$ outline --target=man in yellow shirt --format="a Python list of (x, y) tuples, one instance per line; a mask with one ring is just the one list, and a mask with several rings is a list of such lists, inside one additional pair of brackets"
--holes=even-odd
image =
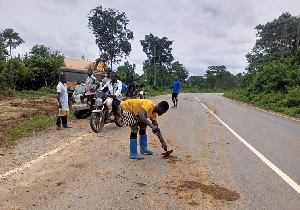
[[(139, 140), (140, 145), (140, 150), (141, 154), (152, 155), (153, 153), (152, 151), (148, 150), (147, 145), (147, 141), (146, 128), (147, 124), (152, 129), (153, 133), (157, 134), (165, 150), (168, 150), (165, 142), (161, 136), (160, 129), (158, 128), (157, 117), (167, 112), (169, 108), (169, 105), (167, 101), (162, 101), (156, 105), (150, 100), (146, 99), (129, 99), (120, 103), (123, 110), (122, 116), (124, 124), (131, 127), (130, 142), (130, 158), (135, 159), (143, 159), (143, 157), (137, 153), (137, 133), (139, 129), (140, 141)], [(148, 117), (151, 121), (147, 120)]]

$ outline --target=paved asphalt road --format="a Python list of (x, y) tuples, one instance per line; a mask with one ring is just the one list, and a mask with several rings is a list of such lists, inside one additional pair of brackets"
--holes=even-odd
[[(167, 160), (161, 157), (162, 148), (155, 135), (148, 130), (149, 148), (155, 152), (153, 156), (145, 156), (144, 160), (130, 160), (128, 148), (130, 128), (126, 127), (119, 128), (112, 124), (106, 125), (101, 133), (97, 134), (91, 131), (88, 119), (76, 120), (70, 123), (73, 128), (60, 131), (53, 129), (26, 139), (10, 149), (2, 150), (0, 160), (0, 209), (179, 209), (203, 209), (258, 210), (262, 209), (279, 210), (300, 210), (300, 121), (270, 113), (226, 99), (220, 94), (185, 93), (179, 95), (179, 105), (177, 109), (171, 109), (164, 115), (158, 118), (158, 122), (169, 148), (175, 149), (173, 153)], [(157, 103), (162, 100), (170, 101), (171, 94), (152, 98)]]
[[(213, 168), (212, 175), (216, 180), (221, 182), (229, 177), (235, 189), (241, 193), (240, 209), (300, 209), (300, 119), (290, 119), (260, 110), (238, 103), (229, 100), (221, 96), (221, 94), (181, 94), (181, 103), (178, 111), (180, 116), (184, 117), (182, 113), (191, 113), (190, 117), (196, 120), (192, 123), (197, 124), (200, 120), (202, 126), (209, 127), (206, 132), (211, 132), (211, 149), (213, 152), (209, 159)], [(189, 141), (205, 141), (204, 137), (202, 133), (196, 133), (200, 138), (192, 139), (187, 138), (187, 147), (192, 145)], [(226, 145), (226, 152), (222, 151), (222, 144)], [(221, 174), (226, 171), (228, 174)], [(195, 150), (193, 154), (198, 154)], [(188, 148), (192, 151), (194, 148)]]

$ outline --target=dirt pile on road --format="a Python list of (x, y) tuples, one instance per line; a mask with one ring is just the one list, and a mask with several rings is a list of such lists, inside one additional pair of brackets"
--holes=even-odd
[(1, 119), (0, 124), (0, 145), (4, 144), (5, 138), (5, 134), (7, 127), (12, 126), (16, 126), (24, 123), (32, 117), (36, 116), (45, 115), (50, 116), (55, 114), (57, 110), (57, 102), (56, 98), (46, 97), (32, 98), (16, 96), (6, 97), (0, 99), (0, 107), (1, 105), (0, 116)]

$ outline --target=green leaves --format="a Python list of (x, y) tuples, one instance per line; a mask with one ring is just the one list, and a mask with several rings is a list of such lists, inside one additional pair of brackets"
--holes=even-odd
[(31, 70), (30, 73), (30, 77), (32, 84), (30, 89), (37, 90), (43, 87), (55, 86), (58, 80), (59, 70), (59, 69), (63, 64), (63, 62), (64, 56), (62, 55), (57, 51), (51, 52), (50, 48), (46, 47), (42, 45), (36, 45), (30, 50), (30, 55), (26, 55), (24, 59), (24, 62), (27, 67)]
[(135, 64), (131, 64), (127, 61), (123, 63), (125, 64), (120, 66), (119, 66), (117, 70), (117, 74), (119, 79), (120, 80), (125, 83), (127, 84), (128, 80), (130, 76), (133, 76), (135, 80), (138, 78), (138, 74), (135, 73), (135, 68), (136, 68)]
[[(157, 75), (159, 75), (159, 86), (166, 85), (165, 82), (168, 74), (168, 69), (171, 65), (171, 63), (174, 59), (172, 54), (172, 50), (171, 46), (173, 43), (173, 41), (169, 41), (166, 37), (161, 38), (157, 37), (150, 33), (149, 35), (146, 35), (144, 40), (140, 40), (140, 42), (143, 48), (143, 50), (146, 55), (148, 59), (144, 63), (144, 71), (147, 76), (151, 81), (153, 77), (153, 86), (157, 85), (157, 81), (158, 77)], [(151, 73), (153, 72), (154, 74)]]
[(118, 64), (121, 60), (121, 58), (129, 56), (131, 49), (131, 45), (129, 41), (134, 38), (133, 33), (127, 27), (129, 21), (126, 16), (125, 12), (120, 12), (114, 9), (109, 8), (107, 9), (102, 8), (102, 6), (98, 6), (90, 11), (88, 15), (88, 26), (92, 31), (95, 36), (95, 41), (99, 49), (100, 53), (100, 59), (106, 63), (110, 63), (112, 70), (112, 64), (114, 63)]
[(296, 52), (300, 45), (300, 36), (299, 32), (300, 28), (300, 17), (295, 17), (286, 12), (284, 13), (276, 19), (263, 25), (260, 24), (254, 28), (257, 30), (257, 39), (255, 45), (252, 50), (252, 52), (247, 54), (246, 57), (249, 64), (247, 68), (249, 73), (254, 73), (258, 72), (262, 70), (262, 66), (268, 63), (281, 58), (285, 58), (295, 56)]
[(3, 39), (3, 43), (5, 47), (9, 47), (10, 51), (10, 56), (12, 56), (11, 51), (11, 49), (14, 49), (21, 44), (24, 43), (23, 39), (20, 38), (18, 33), (13, 30), (14, 29), (8, 28), (3, 31), (2, 31), (1, 35)]

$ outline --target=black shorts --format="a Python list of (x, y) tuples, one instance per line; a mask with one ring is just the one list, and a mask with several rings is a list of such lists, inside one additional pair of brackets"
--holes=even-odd
[(178, 98), (178, 94), (180, 93), (172, 93), (172, 100), (177, 100)]

